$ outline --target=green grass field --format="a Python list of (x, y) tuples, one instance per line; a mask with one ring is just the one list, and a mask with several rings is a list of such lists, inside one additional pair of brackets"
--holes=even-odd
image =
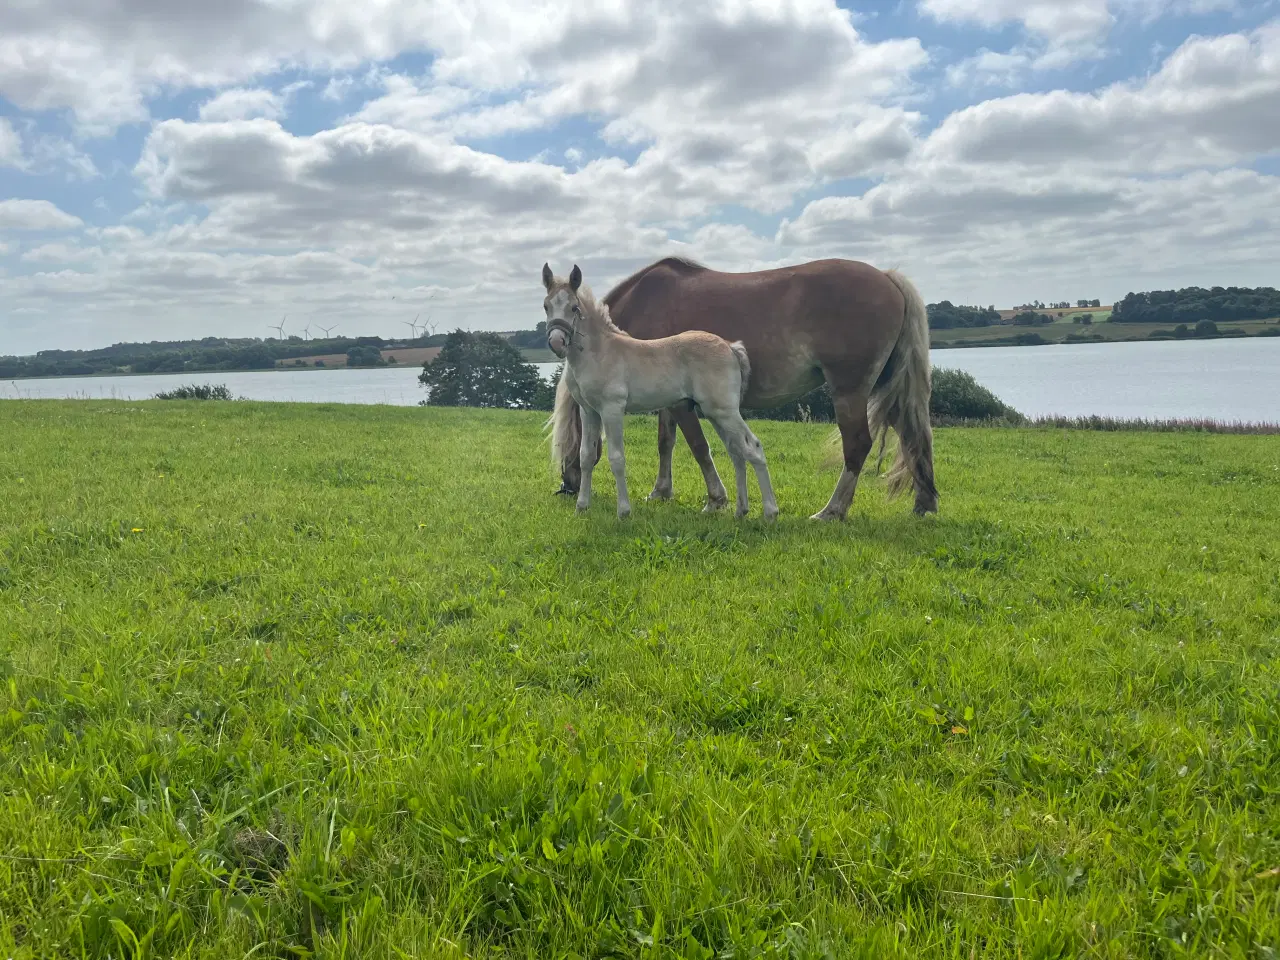
[(676, 451), (677, 503), (642, 503), (655, 469), (653, 419), (628, 424), (635, 516), (620, 525), (604, 465), (589, 516), (556, 496), (536, 413), (238, 403), (2, 401), (0, 418), (0, 957), (754, 957), (1274, 957), (1280, 944), (1280, 437), (951, 429), (936, 433), (941, 516), (918, 520), (868, 472), (846, 525), (811, 524), (834, 484), (821, 426), (758, 421), (784, 515), (774, 527), (752, 518), (701, 515), (701, 482), (686, 448)]

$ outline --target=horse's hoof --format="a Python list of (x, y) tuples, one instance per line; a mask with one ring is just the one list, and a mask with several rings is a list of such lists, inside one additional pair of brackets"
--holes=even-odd
[(646, 497), (646, 501), (665, 501), (673, 498), (673, 492), (669, 490), (662, 491), (655, 489)]
[(702, 511), (704, 513), (713, 513), (725, 508), (728, 504), (727, 498), (724, 500), (708, 500)]
[(840, 521), (846, 519), (841, 515), (824, 510), (810, 516), (811, 520), (827, 522)]
[(770, 510), (765, 510), (763, 514), (763, 519), (767, 522), (774, 522), (777, 518), (780, 510), (776, 509)]

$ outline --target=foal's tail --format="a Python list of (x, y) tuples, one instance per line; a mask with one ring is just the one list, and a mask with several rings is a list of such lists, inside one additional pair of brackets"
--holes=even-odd
[(741, 378), (739, 402), (745, 397), (747, 391), (751, 369), (749, 358), (745, 346), (742, 341), (735, 341), (730, 344), (731, 351), (737, 360), (741, 374)]
[(544, 428), (551, 431), (551, 458), (553, 469), (562, 474), (566, 464), (578, 450), (580, 442), (580, 421), (576, 413), (576, 404), (567, 386), (563, 371), (557, 385), (554, 409)]
[(888, 270), (885, 275), (900, 289), (905, 301), (905, 322), (894, 348), (871, 393), (869, 405), (869, 419), (873, 437), (879, 436), (882, 459), (888, 429), (892, 426), (900, 439), (896, 459), (887, 476), (887, 487), (891, 497), (912, 488), (916, 491), (916, 513), (936, 511), (938, 498), (934, 480), (932, 435), (930, 419), (931, 370), (926, 306), (914, 285), (896, 270)]

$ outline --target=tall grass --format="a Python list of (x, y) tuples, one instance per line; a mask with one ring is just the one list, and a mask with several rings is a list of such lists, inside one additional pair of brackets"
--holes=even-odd
[(180, 386), (172, 390), (159, 392), (154, 395), (154, 399), (163, 400), (230, 400), (234, 399), (228, 387), (224, 384), (192, 384)]

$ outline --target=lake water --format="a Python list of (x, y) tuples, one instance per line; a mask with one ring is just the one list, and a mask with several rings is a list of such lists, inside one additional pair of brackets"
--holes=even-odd
[[(1027, 415), (1093, 415), (1154, 418), (1208, 418), (1250, 421), (1280, 421), (1280, 338), (1202, 340), (934, 350), (933, 365), (967, 370), (1004, 401)], [(106, 377), (81, 377), (8, 381), (0, 384), (0, 398), (72, 398), (145, 399), (183, 383), (225, 383), (234, 395), (256, 400), (415, 405), (427, 395), (416, 380), (420, 367), (397, 368), (237, 372)], [(543, 377), (550, 377), (557, 364), (535, 364)]]

